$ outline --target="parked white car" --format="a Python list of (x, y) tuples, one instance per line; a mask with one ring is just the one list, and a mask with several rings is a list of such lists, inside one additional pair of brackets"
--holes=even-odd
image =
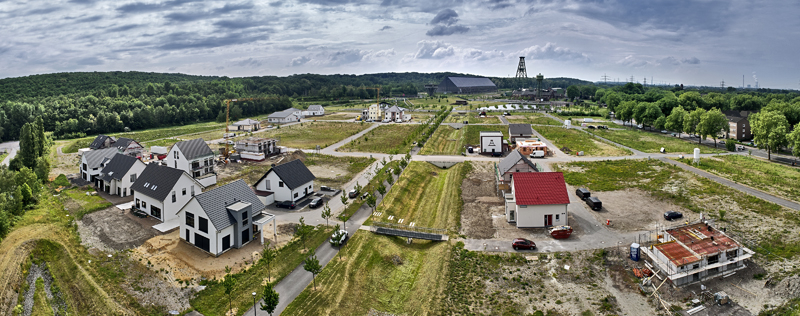
[(544, 158), (545, 156), (545, 152), (540, 150), (541, 151), (534, 151), (530, 154), (530, 158)]
[(341, 229), (333, 233), (329, 241), (333, 246), (340, 246), (344, 244), (348, 238), (348, 233), (345, 229)]

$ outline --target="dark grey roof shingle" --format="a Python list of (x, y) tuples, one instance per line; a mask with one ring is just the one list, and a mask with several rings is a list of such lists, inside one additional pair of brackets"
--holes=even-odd
[(226, 207), (239, 201), (245, 202), (251, 204), (251, 215), (259, 214), (265, 207), (245, 181), (240, 179), (233, 182), (209, 191), (204, 192), (194, 197), (208, 216), (216, 229), (221, 230), (231, 225), (236, 221), (227, 210)]
[(118, 153), (113, 156), (108, 164), (104, 168), (101, 173), (103, 175), (101, 179), (107, 182), (111, 180), (111, 179), (122, 180), (122, 178), (138, 160), (137, 158)]
[(149, 163), (142, 173), (132, 185), (130, 189), (160, 201), (164, 201), (173, 189), (181, 177), (185, 172), (182, 170), (160, 165), (156, 163)]
[(120, 152), (115, 146), (107, 148), (89, 151), (83, 154), (86, 160), (88, 169), (98, 168), (103, 161), (107, 158), (110, 158)]
[(536, 169), (536, 166), (527, 158), (518, 151), (514, 150), (505, 158), (498, 163), (498, 168), (501, 175), (507, 172), (515, 165), (521, 160), (523, 161), (531, 167)]
[(182, 141), (175, 144), (180, 150), (187, 160), (191, 160), (199, 157), (210, 156), (214, 155), (212, 151), (202, 138), (198, 138), (192, 140)]
[(311, 111), (322, 111), (323, 109), (322, 105), (309, 105), (308, 109), (306, 110)]
[(285, 118), (292, 114), (299, 111), (302, 111), (295, 108), (290, 108), (279, 112), (275, 112), (269, 115), (268, 114), (268, 118)]
[(290, 189), (294, 189), (316, 179), (316, 178), (304, 164), (301, 160), (298, 159), (273, 167), (260, 179), (255, 183), (257, 184), (263, 180), (271, 172), (275, 172), (278, 176), (286, 185)]
[(531, 135), (534, 133), (530, 124), (509, 124), (509, 135), (511, 136), (520, 134), (527, 135)]
[(105, 141), (110, 138), (110, 143), (113, 144), (115, 140), (114, 138), (109, 136), (103, 135), (98, 135), (93, 141), (90, 145), (89, 148), (94, 149), (101, 149), (105, 146)]
[(116, 147), (121, 151), (123, 151), (128, 148), (128, 146), (133, 142), (139, 143), (134, 140), (129, 138), (124, 138), (122, 137), (113, 142), (112, 146)]

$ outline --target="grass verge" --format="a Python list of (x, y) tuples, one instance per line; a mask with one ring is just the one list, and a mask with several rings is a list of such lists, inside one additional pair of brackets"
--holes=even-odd
[(361, 137), (346, 144), (338, 148), (336, 151), (343, 152), (367, 152), (393, 154), (406, 153), (411, 150), (412, 144), (408, 140), (408, 136), (412, 134), (417, 128), (418, 124), (394, 124), (390, 125), (382, 125), (368, 132)]
[(369, 124), (363, 123), (323, 122), (306, 122), (298, 124), (279, 128), (258, 134), (259, 137), (280, 139), (279, 145), (292, 148), (313, 149), (318, 145), (322, 148), (327, 147), (359, 132), (369, 127)]
[[(269, 272), (264, 262), (258, 262), (251, 268), (230, 276), (236, 279), (236, 284), (231, 295), (233, 308), (238, 310), (236, 315), (243, 315), (253, 304), (251, 292), (260, 293), (267, 281), (276, 284), (295, 269), (306, 257), (306, 253), (303, 249), (303, 244), (296, 239), (280, 248), (271, 268), (271, 280), (267, 278)], [(229, 307), (229, 300), (224, 287), (218, 280), (207, 281), (207, 288), (197, 293), (191, 301), (191, 306), (204, 315), (225, 315)], [(317, 226), (307, 239), (306, 244), (309, 249), (315, 249), (325, 242), (331, 234), (332, 228), (323, 226)]]
[[(386, 182), (388, 178), (393, 176), (387, 170), (392, 169), (399, 168), (399, 161), (391, 161), (381, 168), (370, 181), (360, 192), (370, 192), (375, 193), (379, 185)], [(366, 202), (359, 198), (349, 200), (349, 204), (342, 213), (341, 215), (348, 219), (359, 210), (361, 206)], [(374, 170), (367, 172), (375, 172)], [(347, 194), (343, 192), (342, 194)]]
[(89, 186), (82, 188), (78, 187), (71, 189), (62, 191), (61, 194), (65, 194), (79, 205), (82, 209), (73, 211), (78, 219), (82, 219), (84, 215), (113, 206), (114, 205), (98, 195), (87, 195), (87, 193), (95, 192), (95, 190)]
[(504, 138), (508, 138), (508, 127), (504, 125), (467, 125), (460, 129), (456, 129), (447, 125), (441, 125), (434, 133), (419, 153), (423, 155), (457, 155), (464, 151), (465, 145), (472, 145), (476, 146), (480, 144), (480, 138), (479, 136), (481, 131), (499, 131), (503, 133)]
[(527, 112), (515, 112), (505, 118), (512, 124), (529, 124), (548, 125), (559, 126), (564, 124), (544, 115), (545, 114), (535, 112), (531, 113)]
[(478, 116), (478, 113), (474, 112), (469, 112), (465, 114), (451, 113), (444, 121), (444, 123), (462, 123), (467, 120), (470, 124), (501, 124), (500, 120), (495, 116), (487, 116), (482, 118)]
[(450, 253), (448, 243), (415, 240), (412, 244), (407, 244), (404, 238), (375, 235), (369, 232), (359, 231), (351, 239), (329, 263), (316, 278), (316, 291), (311, 284), (283, 311), (282, 315), (366, 315), (373, 310), (399, 315), (432, 315), (438, 308), (438, 303), (447, 284), (446, 277)]
[(570, 150), (564, 153), (574, 155), (581, 151), (587, 156), (615, 156), (632, 155), (631, 151), (605, 142), (594, 137), (590, 134), (585, 133), (575, 129), (569, 129), (560, 127), (536, 126), (533, 128), (545, 138), (553, 143), (557, 147), (563, 151), (564, 146)]
[(724, 148), (716, 149), (685, 140), (653, 133), (629, 130), (592, 130), (591, 132), (606, 139), (637, 150), (648, 153), (658, 153), (662, 147), (669, 153), (693, 153), (694, 148), (700, 148), (701, 153), (720, 153), (725, 152)]

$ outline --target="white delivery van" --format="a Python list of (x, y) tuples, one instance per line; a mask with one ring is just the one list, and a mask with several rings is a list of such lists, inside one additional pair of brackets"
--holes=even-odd
[(530, 154), (530, 158), (544, 158), (545, 156), (545, 152), (540, 150), (538, 151), (534, 151)]

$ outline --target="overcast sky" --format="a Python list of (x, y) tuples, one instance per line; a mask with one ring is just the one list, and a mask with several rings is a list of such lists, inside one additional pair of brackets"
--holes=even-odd
[(46, 1), (0, 1), (0, 78), (57, 72), (86, 71), (145, 71), (227, 76), (291, 75), (300, 73), (347, 74), (450, 71), (489, 76), (514, 76), (520, 56), (526, 56), (528, 76), (570, 77), (599, 82), (605, 73), (611, 81), (635, 80), (662, 83), (717, 86), (724, 80), (726, 86), (749, 85), (776, 88), (800, 89), (800, 19), (799, 1), (687, 0), (530, 0), (497, 0), (475, 1), (441, 0), (344, 0), (250, 1), (238, 2), (179, 0), (157, 1), (50, 0)]

